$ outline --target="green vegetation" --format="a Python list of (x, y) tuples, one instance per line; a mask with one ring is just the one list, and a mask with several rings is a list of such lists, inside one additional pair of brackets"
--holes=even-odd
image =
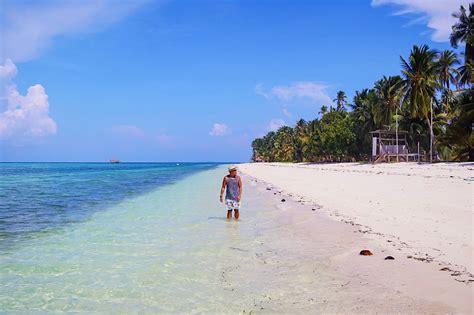
[(408, 58), (401, 57), (401, 76), (385, 76), (376, 82), (372, 88), (356, 91), (351, 105), (348, 103), (345, 91), (339, 91), (334, 101), (335, 107), (321, 106), (320, 117), (310, 121), (299, 120), (293, 128), (286, 126), (261, 138), (255, 139), (252, 143), (254, 161), (308, 162), (368, 160), (371, 153), (371, 131), (379, 129), (394, 129), (398, 119), (399, 129), (408, 131), (408, 138), (412, 152), (416, 152), (416, 146), (420, 142), (421, 151), (431, 153), (434, 159), (449, 161), (474, 161), (474, 137), (472, 131), (474, 123), (474, 96), (472, 68), (474, 64), (474, 3), (470, 3), (468, 12), (462, 5), (459, 11), (453, 14), (459, 21), (452, 27), (451, 44), (455, 49), (461, 42), (466, 45), (465, 51), (459, 56), (453, 51), (449, 50), (438, 52), (425, 45), (414, 45)]

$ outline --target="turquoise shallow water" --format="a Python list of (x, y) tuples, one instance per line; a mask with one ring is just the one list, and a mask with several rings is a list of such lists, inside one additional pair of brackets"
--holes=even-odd
[(101, 163), (0, 163), (0, 252), (27, 239), (41, 236), (65, 227), (69, 224), (77, 223), (88, 219), (94, 212), (102, 210), (123, 200), (151, 190), (157, 187), (175, 182), (193, 173), (215, 167), (216, 163), (123, 163), (119, 164)]
[[(10, 247), (3, 251), (0, 263), (0, 310), (93, 311), (135, 311), (188, 312), (192, 310), (219, 312), (232, 310), (232, 305), (240, 309), (241, 305), (232, 302), (232, 289), (227, 290), (223, 273), (234, 265), (236, 261), (248, 255), (249, 247), (253, 246), (258, 233), (253, 227), (250, 219), (239, 222), (226, 222), (224, 206), (217, 201), (221, 177), (226, 172), (222, 166), (216, 169), (207, 166), (207, 170), (192, 172), (178, 180), (131, 197), (112, 201), (108, 207), (90, 213), (77, 222), (63, 223), (62, 228), (35, 234)], [(235, 244), (246, 249), (231, 246)]]

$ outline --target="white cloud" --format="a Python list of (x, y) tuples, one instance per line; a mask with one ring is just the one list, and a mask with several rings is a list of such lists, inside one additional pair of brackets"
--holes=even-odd
[(272, 119), (269, 124), (268, 126), (268, 130), (271, 131), (276, 131), (280, 128), (286, 125), (286, 122), (282, 119)]
[(292, 116), (292, 115), (286, 108), (282, 108), (284, 109), (282, 110), (284, 115), (289, 118), (293, 117)]
[(214, 136), (221, 136), (230, 134), (231, 132), (230, 128), (225, 124), (221, 123), (214, 123), (210, 132), (209, 131), (209, 135)]
[(64, 35), (70, 35), (96, 31), (116, 22), (128, 15), (148, 1), (146, 0), (129, 1), (97, 0), (71, 1), (50, 0), (48, 1), (6, 1), (1, 4), (2, 14), (2, 21), (0, 25), (0, 36), (2, 40), (1, 61), (11, 57), (15, 62), (31, 60), (36, 57), (49, 47), (54, 39)]
[(451, 16), (452, 13), (459, 10), (460, 5), (464, 5), (468, 9), (469, 0), (372, 0), (372, 6), (376, 6), (392, 4), (401, 6), (401, 10), (394, 13), (396, 15), (405, 15), (410, 14), (419, 16), (413, 19), (414, 23), (417, 23), (426, 21), (428, 27), (433, 30), (432, 36), (431, 37), (433, 41), (441, 42), (448, 41), (451, 31), (451, 27), (457, 20)]
[(0, 80), (1, 78), (2, 82), (9, 81), (14, 77), (16, 76), (17, 72), (17, 68), (15, 64), (13, 63), (11, 59), (7, 59), (2, 67), (0, 64)]
[(132, 125), (116, 125), (111, 128), (112, 132), (119, 135), (124, 136), (140, 137), (144, 137), (145, 136), (145, 132), (140, 128), (136, 126)]
[(49, 106), (48, 97), (43, 86), (39, 84), (28, 87), (26, 95), (21, 95), (17, 89), (15, 84), (11, 81), (17, 73), (16, 65), (8, 58), (4, 65), (0, 67), (0, 74), (2, 94), (0, 101), (3, 109), (0, 113), (0, 139), (7, 140), (12, 140), (18, 143), (47, 136), (56, 134), (57, 130), (56, 122), (49, 116)]
[(275, 98), (279, 100), (288, 102), (297, 99), (306, 99), (314, 103), (319, 104), (323, 104), (332, 103), (332, 101), (328, 94), (327, 90), (329, 86), (321, 83), (300, 81), (301, 82), (295, 82), (287, 86), (273, 86), (270, 90), (266, 91), (261, 83), (255, 87), (255, 91), (257, 94), (269, 99)]
[(269, 99), (273, 96), (271, 94), (266, 92), (264, 88), (262, 83), (260, 83), (255, 86), (255, 93), (258, 95), (262, 96), (267, 99)]

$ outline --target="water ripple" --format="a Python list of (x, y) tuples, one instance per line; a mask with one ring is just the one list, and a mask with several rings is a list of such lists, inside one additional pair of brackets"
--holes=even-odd
[(119, 164), (99, 163), (0, 163), (0, 251), (7, 249), (12, 245), (32, 237), (40, 236), (44, 232), (59, 230), (63, 225), (84, 221), (93, 213), (125, 199), (150, 190), (159, 186), (169, 184), (195, 172), (215, 167), (215, 163), (164, 163), (123, 163)]

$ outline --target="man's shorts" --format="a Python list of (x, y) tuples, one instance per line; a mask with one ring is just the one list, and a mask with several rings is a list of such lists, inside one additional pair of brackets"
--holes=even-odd
[(228, 210), (238, 209), (237, 210), (240, 208), (240, 202), (236, 200), (226, 199), (225, 202), (227, 209)]

